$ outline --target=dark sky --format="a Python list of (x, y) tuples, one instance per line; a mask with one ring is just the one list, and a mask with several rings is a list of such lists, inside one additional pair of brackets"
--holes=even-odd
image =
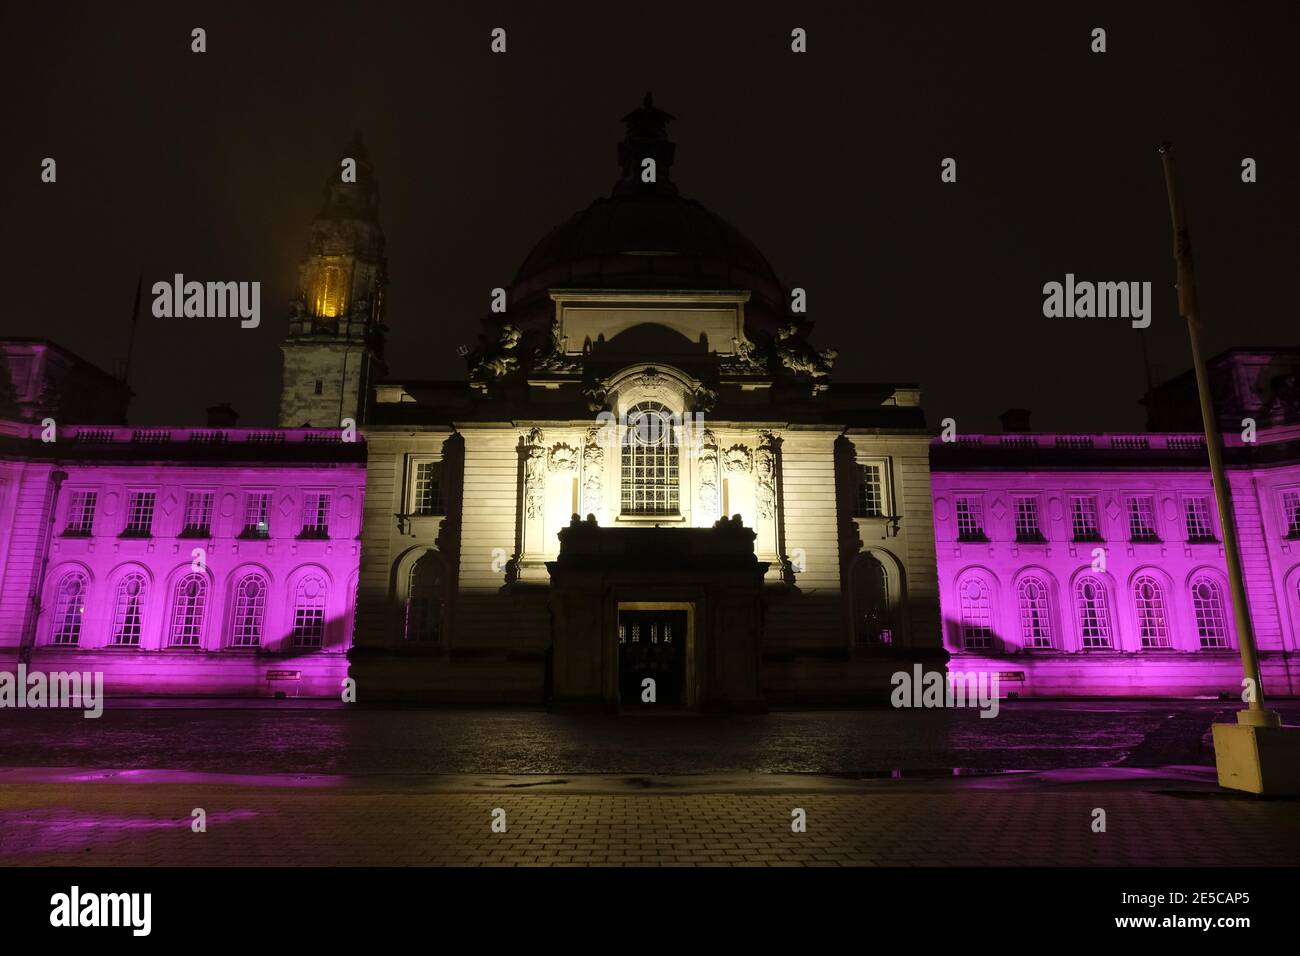
[[(1188, 367), (1186, 335), (1176, 310), (1168, 214), (1156, 144), (1175, 141), (1187, 196), (1210, 352), (1236, 344), (1300, 345), (1293, 283), (1300, 256), (1296, 33), (1286, 6), (1228, 3), (923, 4), (693, 3), (8, 4), (0, 15), (0, 75), (5, 93), (4, 149), (0, 154), (0, 249), (7, 277), (2, 335), (47, 336), (111, 370), (124, 357), (136, 276), (262, 281), (263, 326), (243, 331), (235, 321), (154, 319), (144, 306), (135, 358), (135, 421), (200, 422), (205, 406), (228, 399), (253, 423), (274, 420), (285, 311), (320, 190), (354, 127), (363, 129), (380, 182), (389, 256), (389, 360), (393, 377), (462, 378), (458, 343), (472, 343), (492, 286), (507, 285), (537, 239), (614, 184), (619, 121), (652, 88), (658, 105), (677, 115), (675, 181), (763, 248), (785, 284), (807, 288), (816, 345), (840, 349), (836, 380), (919, 381), (931, 423), (951, 414), (965, 431), (991, 428), (1007, 406), (1029, 406), (1037, 429), (1140, 429), (1143, 374), (1137, 335), (1124, 320), (1044, 319), (1041, 286), (1070, 272), (1084, 279), (1152, 281), (1156, 302), (1149, 343), (1158, 378)], [(958, 159), (958, 184), (939, 183), (939, 160)], [(207, 29), (209, 53), (189, 53), (191, 27)], [(508, 54), (489, 53), (489, 31), (507, 28)], [(43, 156), (57, 158), (58, 184), (38, 181)], [(809, 53), (790, 53), (790, 30), (808, 30)], [(1258, 160), (1259, 183), (1240, 182), (1242, 157)], [(1089, 53), (1093, 26), (1108, 30), (1106, 54)]]

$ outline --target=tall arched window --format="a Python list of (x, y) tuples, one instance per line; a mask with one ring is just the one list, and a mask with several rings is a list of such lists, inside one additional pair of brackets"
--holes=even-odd
[(961, 627), (963, 647), (968, 650), (986, 650), (992, 647), (992, 623), (991, 590), (983, 578), (975, 575), (966, 579), (959, 587), (961, 614)]
[(1215, 579), (1203, 575), (1194, 579), (1191, 588), (1192, 600), (1201, 649), (1228, 647), (1227, 629), (1222, 589)]
[(1108, 648), (1112, 647), (1107, 597), (1104, 584), (1097, 578), (1086, 576), (1078, 580), (1075, 587), (1076, 599), (1078, 610), (1082, 648)]
[(857, 644), (893, 643), (894, 631), (894, 610), (891, 600), (891, 588), (888, 571), (884, 563), (875, 555), (867, 552), (853, 565), (852, 594), (854, 617), (854, 639)]
[(196, 573), (189, 573), (177, 582), (174, 592), (169, 642), (171, 646), (192, 647), (199, 646), (206, 606), (207, 582), (203, 575)]
[(677, 440), (670, 411), (661, 403), (649, 401), (637, 404), (627, 414), (627, 425), (623, 440), (621, 458), (621, 487), (622, 513), (630, 515), (678, 514), (679, 510), (679, 466)]
[(1134, 599), (1140, 640), (1142, 648), (1166, 648), (1171, 646), (1162, 588), (1157, 580), (1148, 574), (1137, 578), (1134, 583)]
[(303, 577), (298, 583), (295, 589), (294, 612), (292, 632), (294, 646), (320, 648), (323, 644), (325, 617), (326, 582), (318, 575), (310, 574)]
[(316, 316), (331, 318), (341, 316), (345, 310), (347, 291), (347, 271), (339, 265), (323, 265), (317, 269), (313, 308)]
[(261, 573), (253, 572), (243, 576), (236, 585), (231, 630), (231, 647), (260, 647), (263, 632), (266, 598), (268, 588), (265, 577)]
[(143, 612), (147, 591), (147, 582), (143, 574), (136, 572), (127, 573), (118, 583), (114, 595), (114, 611), (113, 622), (110, 634), (110, 643), (119, 646), (136, 646), (140, 645), (143, 628)]
[(438, 562), (436, 558), (426, 554), (411, 566), (407, 583), (407, 598), (405, 610), (404, 637), (408, 641), (433, 643), (440, 639), (443, 606)]
[(1048, 588), (1043, 580), (1037, 577), (1031, 576), (1021, 579), (1018, 588), (1018, 594), (1023, 646), (1029, 648), (1049, 648), (1053, 647)]
[(81, 571), (70, 571), (62, 577), (57, 587), (51, 641), (57, 645), (77, 645), (79, 642), (88, 594), (88, 577)]

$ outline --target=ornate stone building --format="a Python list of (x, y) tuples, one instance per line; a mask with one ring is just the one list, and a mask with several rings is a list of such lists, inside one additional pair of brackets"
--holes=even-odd
[(754, 710), (773, 702), (883, 699), (891, 672), (917, 661), (941, 664), (928, 471), (928, 438), (916, 386), (832, 383), (833, 351), (811, 345), (811, 328), (759, 250), (722, 219), (677, 191), (667, 113), (647, 100), (627, 116), (616, 186), (538, 242), (504, 296), (504, 309), (486, 318), (464, 382), (390, 381), (379, 384), (365, 424), (369, 455), (354, 674), (366, 695), (439, 700), (550, 701), (556, 707), (643, 708), (649, 678), (658, 707)]
[[(931, 441), (914, 385), (833, 382), (834, 351), (812, 346), (811, 326), (760, 251), (724, 220), (677, 191), (670, 119), (649, 101), (625, 117), (616, 186), (541, 239), (486, 319), (462, 380), (384, 380), (384, 241), (374, 174), (359, 142), (345, 151), (357, 160), (357, 182), (328, 181), (289, 311), (279, 428), (237, 428), (226, 408), (204, 427), (126, 428), (124, 384), (46, 341), (3, 341), (0, 383), (0, 658), (42, 670), (103, 670), (107, 694), (336, 695), (349, 675), (361, 700), (547, 702), (556, 709), (757, 710), (772, 704), (885, 701), (893, 674), (914, 666), (1000, 672), (1003, 690), (1038, 696), (1238, 694), (1239, 670), (1212, 491), (1187, 376), (1148, 394), (1149, 430), (1139, 434), (1037, 434), (1010, 417), (1004, 434)], [(1300, 692), (1300, 350), (1231, 351), (1212, 363), (1266, 691), (1280, 695)]]
[(0, 419), (0, 671), (20, 662), (37, 672), (103, 672), (105, 693), (111, 696), (340, 696), (352, 633), (365, 461), (364, 446), (329, 430), (236, 428), (231, 421), (199, 427), (150, 427), (56, 423), (54, 432), (39, 424)]

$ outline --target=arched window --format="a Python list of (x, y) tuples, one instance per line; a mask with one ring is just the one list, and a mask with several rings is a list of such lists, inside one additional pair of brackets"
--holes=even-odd
[(347, 290), (347, 272), (339, 265), (324, 265), (317, 270), (315, 293), (313, 306), (315, 316), (331, 318), (341, 316), (345, 310)]
[(1078, 579), (1075, 589), (1079, 617), (1081, 644), (1083, 648), (1110, 648), (1112, 645), (1106, 592), (1104, 584), (1096, 578), (1088, 576)]
[(409, 641), (433, 643), (440, 639), (443, 606), (441, 581), (437, 559), (427, 553), (412, 565), (409, 573), (404, 628), (404, 638)]
[(1142, 648), (1166, 648), (1171, 646), (1167, 622), (1163, 592), (1158, 581), (1150, 575), (1144, 575), (1137, 578), (1134, 583), (1134, 599), (1140, 640)]
[(88, 594), (88, 580), (86, 575), (79, 571), (70, 571), (61, 578), (56, 591), (55, 611), (53, 620), (52, 643), (59, 645), (77, 645), (79, 642)]
[(207, 582), (203, 575), (196, 573), (190, 573), (181, 578), (175, 586), (169, 642), (171, 646), (190, 647), (199, 647), (206, 605), (207, 589)]
[(992, 621), (991, 590), (982, 577), (973, 576), (966, 579), (959, 587), (961, 614), (961, 627), (963, 647), (967, 650), (986, 650), (992, 647)]
[(1198, 576), (1191, 585), (1192, 600), (1201, 649), (1228, 647), (1227, 631), (1222, 590), (1217, 581), (1207, 576)]
[(323, 644), (325, 614), (326, 582), (318, 575), (310, 574), (305, 576), (299, 581), (295, 590), (295, 597), (292, 633), (294, 646), (320, 648)]
[(621, 458), (621, 497), (623, 514), (640, 515), (677, 514), (679, 510), (678, 459), (677, 439), (669, 410), (662, 403), (647, 401), (634, 406), (627, 414), (627, 427), (623, 439)]
[(243, 576), (236, 585), (231, 630), (231, 647), (257, 647), (261, 645), (267, 590), (267, 581), (261, 573), (253, 572)]
[(854, 639), (857, 644), (893, 644), (894, 630), (894, 609), (892, 605), (889, 574), (885, 564), (875, 555), (866, 552), (853, 566), (853, 579)]
[(1049, 593), (1045, 582), (1037, 577), (1030, 576), (1022, 579), (1018, 587), (1018, 594), (1023, 646), (1029, 648), (1049, 648), (1053, 646), (1050, 618)]
[(120, 646), (136, 646), (140, 645), (143, 628), (143, 612), (147, 591), (147, 581), (142, 573), (132, 572), (123, 577), (118, 583), (114, 595), (114, 611), (113, 622), (110, 634), (110, 644)]

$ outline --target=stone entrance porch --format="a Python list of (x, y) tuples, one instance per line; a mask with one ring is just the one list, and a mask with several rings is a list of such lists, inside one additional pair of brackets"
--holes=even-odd
[(546, 564), (551, 577), (551, 691), (549, 703), (552, 710), (620, 710), (620, 613), (657, 610), (686, 612), (684, 684), (674, 706), (699, 711), (761, 712), (764, 707), (759, 681), (763, 577), (769, 564), (757, 560), (754, 549), (755, 533), (735, 520), (722, 519), (712, 528), (608, 528), (575, 519), (559, 533), (560, 551), (556, 560)]

